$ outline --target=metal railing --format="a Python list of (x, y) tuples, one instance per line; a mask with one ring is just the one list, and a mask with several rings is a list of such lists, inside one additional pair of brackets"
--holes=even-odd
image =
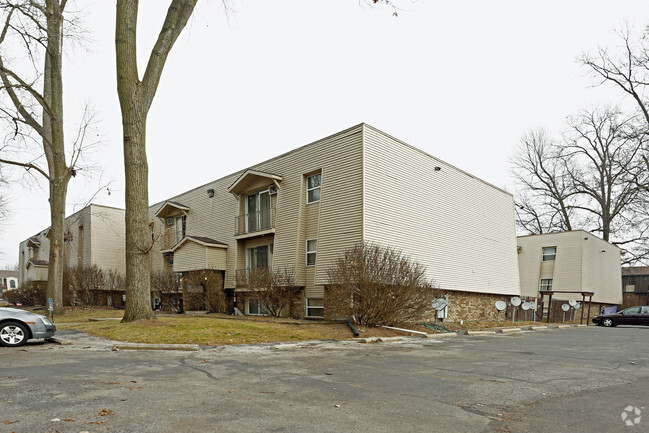
[(243, 215), (235, 217), (235, 236), (245, 234), (257, 232), (275, 228), (275, 221), (276, 211), (273, 207), (268, 209), (263, 209), (259, 211), (247, 213)]

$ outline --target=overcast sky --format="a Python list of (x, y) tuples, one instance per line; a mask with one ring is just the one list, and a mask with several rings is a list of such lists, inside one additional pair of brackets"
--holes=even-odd
[[(148, 121), (149, 196), (152, 204), (357, 124), (363, 121), (497, 186), (513, 191), (509, 159), (522, 134), (541, 125), (558, 134), (566, 117), (584, 107), (621, 102), (619, 93), (591, 87), (594, 83), (576, 61), (577, 55), (617, 43), (614, 32), (627, 22), (639, 32), (649, 21), (646, 1), (577, 0), (536, 2), (471, 0), (456, 2), (398, 0), (403, 7), (396, 18), (386, 7), (368, 8), (360, 0), (286, 1), (232, 0), (233, 13), (225, 14), (220, 0), (201, 0), (194, 17), (170, 54)], [(78, 210), (95, 193), (98, 183), (112, 181), (110, 195), (102, 190), (92, 202), (123, 208), (124, 194), (120, 115), (116, 91), (114, 48), (114, 0), (82, 1), (89, 40), (84, 48), (68, 49), (64, 65), (66, 139), (72, 140), (84, 105), (92, 105), (98, 119), (92, 136), (102, 143), (86, 156), (88, 163), (96, 166), (91, 178), (73, 178), (70, 186), (68, 214)], [(9, 188), (9, 220), (3, 223), (0, 234), (0, 266), (18, 262), (18, 243), (50, 225), (46, 189), (12, 183)], [(141, 1), (138, 34), (141, 72), (166, 12), (166, 0)]]

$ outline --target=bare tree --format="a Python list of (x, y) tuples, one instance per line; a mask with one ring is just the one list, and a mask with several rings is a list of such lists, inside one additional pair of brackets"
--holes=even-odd
[(646, 182), (647, 175), (641, 155), (644, 144), (644, 133), (638, 133), (637, 116), (625, 117), (617, 108), (603, 108), (584, 112), (569, 119), (569, 128), (560, 141), (551, 141), (545, 135), (531, 133), (526, 136), (514, 160), (516, 178), (521, 188), (521, 194), (517, 202), (518, 224), (529, 233), (540, 233), (576, 229), (583, 229), (600, 234), (603, 239), (619, 246), (630, 253), (625, 258), (626, 262), (642, 259), (645, 255), (648, 228), (643, 205), (647, 196), (638, 185)]
[(372, 243), (359, 243), (339, 256), (335, 264), (328, 272), (327, 308), (354, 318), (358, 323), (370, 325), (398, 325), (422, 319), (429, 307), (433, 294), (433, 286), (425, 277), (425, 268), (395, 249)]
[(569, 119), (570, 129), (566, 134), (561, 156), (565, 160), (572, 189), (576, 195), (585, 197), (587, 205), (575, 207), (595, 217), (594, 224), (591, 230), (600, 233), (604, 240), (609, 241), (614, 237), (621, 238), (628, 234), (628, 225), (633, 223), (629, 218), (641, 196), (641, 190), (636, 186), (635, 180), (646, 178), (647, 174), (643, 169), (640, 157), (643, 145), (642, 134), (638, 135), (636, 126), (635, 117), (626, 117), (617, 109), (606, 108), (598, 110), (588, 111)]
[(148, 206), (148, 166), (146, 152), (146, 124), (147, 116), (157, 89), (168, 55), (191, 15), (198, 0), (172, 0), (157, 40), (152, 50), (143, 77), (138, 72), (136, 56), (138, 0), (117, 0), (116, 29), (117, 85), (122, 117), (125, 174), (126, 222), (126, 307), (123, 322), (154, 318), (150, 301), (151, 239), (149, 235)]
[[(606, 47), (600, 47), (595, 54), (582, 54), (579, 59), (580, 63), (589, 69), (600, 85), (610, 84), (619, 89), (633, 101), (638, 111), (639, 115), (644, 121), (639, 127), (638, 134), (649, 135), (649, 26), (647, 26), (639, 37), (635, 37), (631, 28), (628, 25), (617, 31), (621, 44), (612, 51)], [(649, 147), (645, 138), (644, 152), (641, 158), (647, 171), (649, 171)], [(649, 183), (639, 180), (636, 184), (645, 191), (649, 191)]]
[[(63, 314), (62, 292), (64, 223), (68, 183), (76, 173), (76, 165), (80, 155), (83, 141), (80, 136), (69, 155), (66, 153), (63, 123), (63, 90), (62, 59), (64, 34), (75, 25), (73, 15), (71, 19), (65, 11), (67, 0), (23, 0), (19, 1), (0, 1), (0, 16), (3, 22), (0, 37), (0, 75), (2, 103), (0, 107), (0, 117), (9, 127), (10, 134), (1, 149), (0, 163), (22, 167), (29, 172), (41, 175), (49, 183), (49, 194), (51, 225), (49, 232), (50, 245), (47, 296), (53, 298), (55, 314)], [(5, 157), (6, 152), (13, 144), (40, 142), (40, 157), (25, 157), (23, 153), (16, 157)], [(13, 51), (18, 51), (21, 46), (21, 56), (26, 58), (28, 72), (22, 72), (18, 61), (10, 64)], [(46, 163), (40, 163), (42, 157)]]
[(555, 231), (572, 230), (572, 219), (574, 218), (573, 205), (576, 199), (574, 192), (569, 188), (568, 175), (564, 160), (560, 156), (560, 147), (552, 141), (547, 132), (541, 128), (524, 135), (512, 161), (514, 166), (514, 176), (521, 188), (521, 192), (516, 202), (517, 223), (526, 233), (537, 234)]
[(247, 274), (247, 279), (246, 286), (254, 293), (256, 298), (262, 303), (269, 315), (280, 317), (291, 310), (291, 303), (297, 287), (295, 281), (293, 269), (283, 267), (278, 269), (264, 268), (258, 268), (249, 270)]

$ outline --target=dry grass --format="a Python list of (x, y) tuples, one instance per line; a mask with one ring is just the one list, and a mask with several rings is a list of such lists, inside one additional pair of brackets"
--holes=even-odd
[[(188, 315), (160, 314), (155, 321), (138, 321), (125, 324), (115, 321), (89, 321), (93, 319), (121, 318), (124, 310), (104, 309), (70, 309), (65, 315), (54, 318), (58, 329), (75, 329), (95, 336), (123, 342), (165, 344), (195, 344), (207, 346), (241, 344), (284, 342), (312, 340), (341, 340), (355, 338), (347, 324), (307, 320), (281, 319), (272, 317), (250, 316), (241, 317), (211, 314)], [(473, 330), (540, 325), (546, 324), (539, 322), (483, 321), (463, 322), (465, 323), (450, 322), (438, 323), (453, 331)], [(357, 326), (361, 337), (384, 337), (409, 335), (410, 334), (378, 327)], [(418, 324), (403, 325), (403, 328), (431, 333), (430, 329)]]

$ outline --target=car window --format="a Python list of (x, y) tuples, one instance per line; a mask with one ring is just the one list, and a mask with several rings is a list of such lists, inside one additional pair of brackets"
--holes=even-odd
[(649, 314), (649, 306), (643, 306), (645, 307), (641, 307), (641, 314)]
[(639, 314), (640, 312), (641, 307), (631, 307), (622, 311), (621, 314), (629, 315), (630, 314)]

